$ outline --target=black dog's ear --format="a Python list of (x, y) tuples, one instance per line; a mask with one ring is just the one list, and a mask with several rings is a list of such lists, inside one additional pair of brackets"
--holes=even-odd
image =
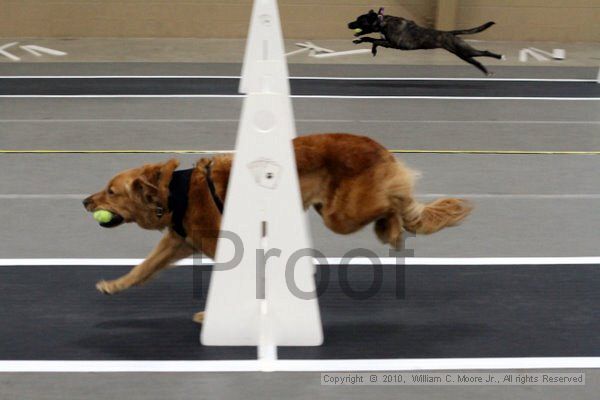
[(375, 12), (372, 8), (368, 13), (369, 14), (375, 14)]
[(380, 15), (383, 15), (384, 9), (384, 7), (382, 7), (378, 10), (378, 14)]

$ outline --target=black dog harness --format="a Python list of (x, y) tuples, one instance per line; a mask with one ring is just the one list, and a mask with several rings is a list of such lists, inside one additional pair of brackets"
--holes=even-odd
[[(187, 233), (183, 225), (183, 220), (188, 207), (190, 182), (194, 169), (187, 169), (174, 172), (169, 187), (168, 209), (172, 212), (172, 229), (183, 238), (187, 237)], [(211, 177), (211, 162), (205, 168), (205, 177), (210, 194), (217, 208), (222, 215), (223, 212), (223, 203), (216, 193), (215, 187)]]

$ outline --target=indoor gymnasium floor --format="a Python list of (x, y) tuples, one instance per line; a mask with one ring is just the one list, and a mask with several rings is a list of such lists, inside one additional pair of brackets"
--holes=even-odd
[[(422, 174), (416, 190), (423, 202), (446, 194), (472, 199), (475, 211), (462, 225), (427, 237), (407, 238), (405, 254), (431, 265), (391, 264), (389, 250), (377, 242), (369, 226), (355, 235), (339, 236), (327, 231), (314, 211), (309, 216), (315, 247), (331, 260), (359, 247), (383, 257), (382, 287), (374, 297), (362, 301), (345, 297), (333, 278), (320, 299), (326, 343), (318, 348), (280, 348), (280, 360), (302, 360), (297, 372), (259, 373), (249, 367), (238, 373), (110, 374), (0, 374), (0, 398), (64, 398), (60, 388), (69, 387), (72, 393), (94, 393), (94, 398), (153, 398), (182, 396), (232, 398), (242, 393), (253, 396), (270, 389), (294, 399), (298, 390), (339, 398), (363, 398), (367, 395), (396, 398), (394, 387), (320, 387), (318, 372), (307, 372), (336, 361), (358, 360), (356, 370), (380, 359), (425, 360), (414, 365), (424, 369), (432, 359), (460, 360), (466, 358), (547, 358), (550, 368), (555, 357), (572, 357), (579, 370), (598, 365), (600, 284), (598, 240), (600, 193), (600, 86), (596, 82), (596, 67), (496, 67), (496, 79), (457, 79), (469, 66), (432, 67), (293, 64), (290, 69), (298, 134), (317, 132), (348, 132), (366, 134), (398, 152), (397, 156)], [(82, 197), (101, 189), (111, 176), (122, 169), (177, 156), (187, 168), (205, 154), (129, 154), (126, 150), (233, 150), (242, 99), (236, 93), (240, 64), (0, 64), (0, 207), (0, 320), (0, 371), (26, 371), (31, 360), (49, 360), (49, 371), (60, 371), (59, 361), (134, 361), (160, 372), (160, 361), (206, 361), (206, 372), (223, 360), (243, 362), (257, 357), (254, 348), (208, 348), (198, 345), (199, 327), (191, 322), (192, 313), (202, 308), (208, 273), (206, 264), (166, 272), (148, 285), (110, 298), (94, 291), (95, 281), (120, 275), (134, 259), (143, 258), (161, 236), (130, 225), (105, 231), (81, 207)], [(599, 374), (589, 369), (587, 386), (572, 388), (535, 387), (502, 389), (521, 398), (565, 398), (592, 398)], [(356, 288), (369, 287), (373, 267), (352, 266), (349, 277)], [(445, 389), (464, 398), (496, 397), (487, 387)], [(403, 388), (413, 398), (446, 398), (435, 387)], [(344, 267), (329, 265), (332, 277)]]

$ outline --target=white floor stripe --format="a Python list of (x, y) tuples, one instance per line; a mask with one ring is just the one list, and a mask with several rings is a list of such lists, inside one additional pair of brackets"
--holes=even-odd
[[(358, 371), (410, 371), (433, 370), (513, 370), (536, 369), (587, 369), (600, 368), (600, 357), (550, 357), (522, 358), (454, 358), (432, 359), (375, 359), (281, 360), (273, 360), (269, 365), (273, 371), (305, 372)], [(0, 372), (258, 372), (263, 370), (260, 360), (202, 361), (29, 361), (7, 360), (0, 362)]]
[(419, 198), (425, 198), (454, 197), (472, 199), (512, 199), (521, 200), (552, 199), (600, 199), (600, 194), (478, 194), (470, 194), (467, 193), (463, 194), (431, 194), (415, 195)]
[[(123, 122), (142, 123), (169, 123), (169, 124), (181, 122), (182, 123), (195, 123), (199, 122), (208, 123), (220, 123), (224, 122), (229, 123), (239, 123), (239, 119), (180, 119), (176, 118), (170, 119), (154, 119), (150, 118), (148, 119), (0, 119), (0, 123), (83, 123), (89, 122), (100, 123), (119, 123)], [(354, 120), (325, 119), (296, 119), (296, 122), (357, 122)], [(82, 132), (83, 135), (86, 132)]]
[(0, 95), (0, 98), (78, 98), (76, 99), (98, 98), (102, 99), (105, 98), (109, 99), (116, 98), (147, 98), (151, 99), (160, 98), (243, 98), (245, 95), (237, 94), (232, 95)]
[(322, 95), (292, 95), (293, 98), (332, 99), (379, 99), (383, 100), (390, 99), (403, 99), (420, 100), (424, 99), (445, 100), (519, 100), (542, 101), (600, 101), (600, 97), (578, 98), (580, 97), (493, 97), (471, 96), (344, 96)]
[[(531, 265), (542, 265), (546, 266), (567, 265), (590, 265), (600, 264), (600, 257), (593, 257), (484, 257), (462, 258), (428, 258), (410, 257), (406, 258), (380, 257), (375, 260), (378, 264), (396, 266), (396, 265), (419, 266), (443, 266), (447, 265), (466, 266), (501, 265), (510, 265), (514, 266)], [(329, 257), (326, 259), (316, 259), (318, 265), (338, 265), (342, 264), (359, 265), (368, 265), (373, 263), (369, 258), (356, 258), (349, 260), (344, 260), (338, 257)]]
[[(528, 78), (478, 78), (438, 77), (338, 77), (316, 76), (291, 76), (290, 79), (295, 80), (332, 80), (355, 81), (478, 81), (531, 82), (596, 82), (595, 79)], [(240, 79), (240, 76), (226, 75), (70, 75), (6, 75), (0, 77), (0, 79)]]
[[(556, 120), (537, 121), (531, 120), (501, 120), (497, 121), (489, 120), (361, 120), (339, 119), (296, 119), (296, 122), (313, 122), (317, 123), (326, 122), (349, 123), (387, 123), (442, 124), (518, 124), (561, 125), (600, 125), (600, 121), (578, 121)], [(0, 119), (0, 123), (85, 123), (89, 122), (98, 123), (120, 123), (124, 122), (139, 123), (218, 123), (226, 122), (227, 123), (238, 123), (240, 119), (155, 119), (149, 118), (147, 119)]]
[(501, 120), (497, 121), (485, 120), (461, 120), (463, 121), (455, 120), (360, 120), (354, 121), (348, 120), (347, 122), (372, 123), (412, 123), (435, 124), (514, 124), (529, 124), (552, 125), (560, 124), (565, 125), (577, 124), (580, 125), (600, 125), (600, 121), (577, 121), (555, 120), (537, 121), (531, 120)]
[[(291, 98), (306, 99), (335, 99), (388, 100), (517, 100), (540, 101), (600, 101), (600, 97), (492, 97), (470, 96), (359, 96), (313, 95), (292, 95)], [(126, 94), (122, 95), (0, 95), (0, 98), (65, 98), (88, 99), (134, 98), (139, 99), (183, 98), (241, 98), (245, 95), (219, 95), (207, 94), (183, 95), (179, 94), (167, 95), (133, 95)]]
[(82, 194), (0, 194), (0, 200), (11, 200), (15, 199), (32, 200), (72, 200), (70, 199), (78, 200), (82, 200), (90, 194)]
[[(409, 257), (405, 258), (385, 257), (378, 257), (374, 259), (359, 257), (347, 260), (340, 257), (316, 258), (315, 262), (318, 266), (337, 265), (370, 265), (376, 263), (380, 265), (395, 266), (401, 265), (414, 266), (445, 266), (449, 265), (464, 266), (505, 265), (513, 266), (532, 265), (550, 266), (569, 265), (600, 265), (600, 256), (579, 256), (577, 257), (484, 257), (462, 258), (429, 258)], [(29, 267), (36, 266), (134, 266), (139, 264), (144, 260), (139, 258), (12, 258), (0, 259), (0, 267), (17, 266)], [(195, 259), (190, 258), (179, 261), (174, 265), (181, 266), (213, 266), (213, 261), (209, 258), (199, 256)]]

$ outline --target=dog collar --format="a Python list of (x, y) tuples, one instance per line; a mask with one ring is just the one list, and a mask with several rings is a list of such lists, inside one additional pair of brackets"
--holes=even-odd
[[(194, 169), (187, 169), (173, 172), (172, 178), (169, 187), (168, 207), (172, 214), (171, 219), (172, 228), (176, 233), (182, 237), (187, 237), (187, 233), (183, 225), (183, 221), (187, 210), (189, 199), (189, 192), (191, 177)], [(211, 176), (212, 170), (212, 161), (205, 166), (205, 178), (210, 193), (214, 203), (220, 213), (223, 214), (223, 204), (216, 192), (215, 186)]]

